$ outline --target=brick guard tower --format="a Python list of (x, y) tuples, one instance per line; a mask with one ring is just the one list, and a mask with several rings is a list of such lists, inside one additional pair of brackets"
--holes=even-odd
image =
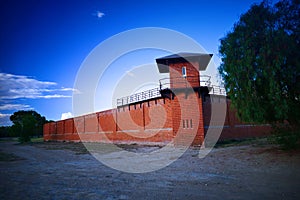
[(203, 116), (202, 97), (208, 95), (210, 83), (204, 80), (206, 86), (201, 86), (200, 73), (198, 72), (206, 70), (207, 66), (211, 59), (212, 54), (188, 53), (180, 53), (156, 59), (158, 67), (160, 73), (169, 73), (169, 78), (160, 80), (160, 88), (161, 96), (171, 99), (172, 103), (172, 118), (174, 135), (182, 134), (174, 143), (181, 144), (188, 144), (193, 139), (193, 145), (201, 145), (204, 140), (204, 125)]

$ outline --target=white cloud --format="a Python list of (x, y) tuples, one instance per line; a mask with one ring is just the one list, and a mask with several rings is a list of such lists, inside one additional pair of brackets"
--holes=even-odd
[(71, 112), (66, 112), (68, 113), (62, 113), (61, 118), (61, 120), (68, 119), (68, 118), (72, 118), (73, 116)]
[(72, 91), (74, 95), (75, 94), (81, 94), (81, 93), (78, 89), (72, 88), (62, 88), (58, 91)]
[(130, 71), (126, 71), (126, 74), (132, 77), (135, 77), (135, 74)]
[(102, 18), (105, 14), (104, 13), (100, 11), (96, 11), (96, 13), (94, 14), (98, 19)]
[(6, 114), (0, 113), (0, 126), (7, 126), (12, 125), (12, 121), (11, 123), (10, 118), (11, 114)]
[(73, 88), (64, 88), (64, 87), (58, 90), (63, 91), (75, 91), (75, 89)]
[(69, 98), (72, 96), (60, 93), (71, 92), (69, 91), (75, 92), (79, 92), (72, 88), (57, 88), (57, 83), (53, 82), (45, 81), (40, 81), (31, 77), (21, 75), (17, 75), (4, 73), (0, 73), (0, 99), (14, 99), (27, 98), (32, 99), (43, 98), (47, 99), (54, 98)]
[[(0, 110), (24, 110), (31, 109), (33, 108), (29, 105), (23, 104), (3, 104), (5, 105), (0, 105)], [(0, 114), (1, 116), (1, 112)]]
[[(66, 87), (58, 87), (58, 83), (47, 81), (41, 81), (29, 76), (9, 74), (7, 73), (0, 73), (0, 111), (3, 111), (3, 113), (9, 113), (13, 111), (34, 109), (28, 102), (32, 102), (27, 99), (50, 99), (67, 98), (71, 98), (73, 94), (79, 93), (79, 91), (75, 89)], [(11, 124), (9, 118), (10, 114), (0, 114), (0, 125), (6, 125)]]
[(11, 115), (12, 114), (6, 114), (0, 113), (0, 118), (7, 117)]
[(18, 86), (27, 86), (38, 87), (56, 85), (56, 83), (54, 82), (44, 81), (40, 81), (27, 76), (19, 75), (10, 74), (6, 73), (0, 73), (0, 81), (6, 81), (6, 84), (14, 86), (16, 81), (18, 82)]
[(73, 96), (69, 95), (65, 95), (55, 94), (54, 95), (50, 95), (36, 96), (39, 98), (51, 99), (54, 98), (70, 98)]

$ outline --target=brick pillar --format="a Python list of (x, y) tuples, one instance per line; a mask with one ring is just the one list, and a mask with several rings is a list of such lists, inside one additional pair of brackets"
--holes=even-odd
[[(175, 142), (176, 144), (181, 145), (185, 145), (190, 144), (193, 139), (193, 145), (201, 145), (204, 139), (204, 128), (203, 121), (202, 102), (201, 95), (199, 95), (200, 90), (199, 65), (197, 62), (180, 62), (180, 63), (169, 64), (170, 76), (170, 88), (174, 95), (172, 99), (172, 116), (174, 136), (177, 136)], [(186, 77), (182, 72), (184, 67)]]

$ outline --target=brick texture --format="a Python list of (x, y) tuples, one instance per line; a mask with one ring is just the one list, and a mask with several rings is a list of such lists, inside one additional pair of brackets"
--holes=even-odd
[[(73, 118), (45, 124), (43, 128), (45, 141), (74, 141), (97, 142), (141, 143), (167, 143), (172, 141), (178, 145), (187, 145), (191, 140), (193, 145), (201, 145), (209, 128), (213, 128), (219, 125), (223, 126), (222, 116), (217, 116), (212, 122), (211, 118), (212, 110), (212, 104), (216, 109), (225, 103), (227, 108), (224, 124), (220, 140), (231, 139), (237, 139), (249, 137), (256, 137), (269, 134), (271, 127), (267, 125), (255, 125), (242, 123), (236, 116), (236, 111), (230, 108), (230, 100), (224, 97), (213, 96), (202, 99), (202, 95), (198, 93), (200, 85), (198, 63), (176, 63), (170, 65), (170, 98), (158, 98), (123, 106), (118, 108), (90, 114)], [(182, 67), (186, 67), (187, 77), (182, 77)]]
[(254, 137), (259, 137), (266, 136), (270, 135), (271, 130), (271, 126), (267, 124), (262, 125), (245, 123), (239, 120), (237, 116), (237, 112), (231, 106), (231, 100), (224, 97), (216, 96), (207, 97), (203, 103), (203, 112), (204, 120), (205, 134), (209, 128), (216, 128), (213, 126), (217, 126), (222, 123), (222, 120), (217, 117), (214, 122), (211, 119), (211, 109), (214, 105), (217, 109), (222, 103), (226, 103), (226, 115), (221, 135), (219, 139), (220, 140), (238, 139), (242, 139)]

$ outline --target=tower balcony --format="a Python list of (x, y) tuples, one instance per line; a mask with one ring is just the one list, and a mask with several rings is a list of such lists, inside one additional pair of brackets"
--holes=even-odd
[[(162, 97), (162, 91), (175, 89), (171, 86), (173, 85), (173, 86), (177, 84), (184, 85), (186, 84), (186, 87), (191, 87), (191, 82), (194, 86), (194, 84), (198, 84), (198, 86), (200, 82), (200, 88), (205, 88), (208, 90), (208, 94), (213, 95), (217, 95), (226, 96), (226, 93), (225, 88), (211, 84), (211, 76), (206, 75), (202, 75), (199, 77), (192, 76), (185, 78), (187, 79), (179, 78), (174, 78), (172, 79), (168, 78), (164, 78), (159, 81), (160, 85), (160, 87), (155, 88), (123, 97), (117, 99), (117, 107), (118, 107), (148, 100)], [(200, 81), (199, 83), (199, 79), (200, 77)]]
[(200, 87), (198, 86), (205, 87), (210, 87), (211, 85), (211, 76), (205, 75), (202, 75), (198, 76), (188, 76), (184, 77), (168, 78), (164, 78), (159, 80), (160, 88), (160, 90), (168, 89), (172, 89), (180, 87), (191, 87), (195, 86)]

